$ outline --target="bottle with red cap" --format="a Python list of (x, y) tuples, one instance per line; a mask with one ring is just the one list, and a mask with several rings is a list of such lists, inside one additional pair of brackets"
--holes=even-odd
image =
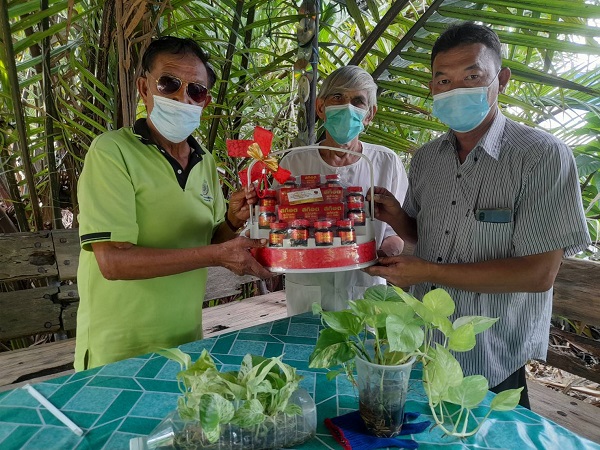
[(347, 194), (346, 198), (348, 203), (363, 202), (364, 202), (363, 188), (360, 186), (349, 186), (347, 189)]
[(270, 228), (270, 224), (277, 221), (277, 217), (275, 213), (275, 206), (259, 206), (259, 213), (258, 220), (259, 228), (268, 229)]
[(333, 245), (334, 239), (333, 227), (333, 222), (327, 219), (317, 220), (314, 224), (315, 231), (314, 235), (315, 241), (315, 246), (329, 246)]
[(356, 243), (356, 232), (354, 228), (352, 219), (342, 219), (337, 222), (337, 234), (341, 241), (341, 245), (351, 245)]
[(347, 214), (347, 218), (353, 220), (355, 226), (362, 226), (366, 224), (366, 213), (364, 207), (364, 202), (348, 202), (347, 206), (348, 210)]
[(308, 246), (309, 230), (310, 222), (305, 219), (294, 219), (290, 224), (290, 245), (293, 247), (304, 246)]
[(288, 224), (285, 222), (270, 222), (269, 245), (271, 247), (283, 247), (284, 239), (288, 238)]

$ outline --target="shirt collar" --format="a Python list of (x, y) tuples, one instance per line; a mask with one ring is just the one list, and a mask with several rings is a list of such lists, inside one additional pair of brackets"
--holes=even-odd
[[(154, 145), (161, 149), (161, 146), (153, 140), (150, 131), (150, 129), (147, 122), (147, 118), (141, 118), (137, 119), (133, 126), (133, 130), (134, 134), (138, 137), (143, 144), (148, 145)], [(192, 150), (192, 153), (196, 154), (201, 159), (205, 151), (195, 139), (191, 135), (187, 137), (187, 142)]]
[[(474, 150), (480, 148), (494, 159), (498, 160), (501, 151), (502, 143), (502, 139), (506, 122), (506, 118), (498, 109), (498, 111), (490, 127), (474, 148)], [(457, 146), (457, 139), (451, 129), (442, 136), (442, 140), (446, 142), (456, 151)]]

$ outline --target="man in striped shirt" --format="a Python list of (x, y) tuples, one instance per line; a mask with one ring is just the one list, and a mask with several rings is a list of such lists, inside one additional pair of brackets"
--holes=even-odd
[(470, 23), (450, 27), (439, 37), (431, 51), (432, 79), (429, 85), (434, 98), (433, 114), (451, 128), (446, 134), (422, 147), (413, 157), (409, 173), (409, 188), (403, 206), (384, 188), (375, 188), (376, 217), (389, 223), (403, 240), (416, 244), (415, 255), (380, 258), (381, 265), (363, 269), (370, 274), (383, 277), (396, 286), (412, 286), (418, 299), (435, 287), (445, 288), (456, 302), (455, 316), (480, 315), (500, 318), (493, 327), (477, 336), (477, 344), (472, 351), (455, 354), (466, 375), (480, 374), (486, 377), (494, 393), (524, 386), (520, 404), (529, 407), (524, 368), (529, 359), (546, 359), (552, 301), (552, 287), (563, 256), (570, 256), (584, 249), (590, 242), (580, 195), (578, 177), (572, 153), (569, 147), (548, 133), (519, 124), (505, 117), (497, 107), (497, 100), (510, 78), (510, 69), (501, 65), (501, 44), (496, 34), (488, 28)]

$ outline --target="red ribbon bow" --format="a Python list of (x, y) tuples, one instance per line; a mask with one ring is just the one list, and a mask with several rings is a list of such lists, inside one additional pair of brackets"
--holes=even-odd
[[(254, 129), (254, 140), (227, 140), (226, 144), (229, 156), (234, 157), (253, 157), (256, 161), (252, 168), (251, 181), (259, 180), (259, 197), (262, 190), (267, 188), (267, 171), (271, 172), (276, 180), (281, 184), (285, 182), (291, 174), (291, 172), (280, 167), (274, 157), (268, 157), (270, 150), (273, 137), (273, 132), (258, 126)], [(248, 185), (248, 169), (244, 169), (238, 173), (241, 181), (244, 186)]]

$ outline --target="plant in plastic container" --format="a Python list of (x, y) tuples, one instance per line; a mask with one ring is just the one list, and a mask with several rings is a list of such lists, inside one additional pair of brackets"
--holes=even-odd
[(298, 385), (301, 379), (294, 368), (282, 362), (281, 357), (267, 358), (246, 354), (238, 371), (219, 372), (209, 353), (204, 349), (196, 362), (192, 363), (190, 356), (177, 349), (159, 351), (161, 355), (180, 363), (183, 370), (176, 375), (182, 395), (179, 399), (176, 413), (165, 419), (169, 426), (159, 426), (147, 440), (147, 448), (208, 449), (267, 449), (285, 447), (299, 444), (313, 437), (316, 429), (316, 411), (313, 399)]
[[(331, 368), (341, 364), (349, 378), (359, 389), (359, 400), (361, 415), (367, 426), (373, 433), (382, 436), (394, 436), (400, 432), (408, 372), (414, 361), (423, 364), (423, 384), (435, 423), (447, 434), (458, 437), (467, 437), (477, 432), (483, 422), (473, 423), (471, 410), (479, 406), (488, 392), (488, 380), (480, 375), (464, 376), (460, 365), (451, 352), (464, 352), (472, 349), (476, 342), (475, 336), (491, 327), (498, 319), (479, 316), (460, 317), (451, 322), (449, 318), (455, 311), (455, 303), (444, 289), (436, 289), (428, 292), (421, 301), (399, 288), (381, 285), (368, 288), (363, 299), (350, 301), (348, 310), (333, 312), (323, 311), (319, 304), (313, 304), (313, 312), (320, 315), (326, 328), (322, 330), (309, 361), (312, 368)], [(516, 408), (522, 388), (502, 392), (495, 397), (485, 418), (494, 410), (503, 411)], [(399, 386), (395, 390), (405, 389), (400, 398), (394, 392), (393, 382)], [(440, 343), (434, 342), (434, 332), (439, 332), (443, 338)], [(332, 371), (327, 375), (333, 379), (340, 371)], [(408, 366), (403, 375), (397, 366)], [(355, 365), (359, 369), (357, 377), (353, 374)]]

